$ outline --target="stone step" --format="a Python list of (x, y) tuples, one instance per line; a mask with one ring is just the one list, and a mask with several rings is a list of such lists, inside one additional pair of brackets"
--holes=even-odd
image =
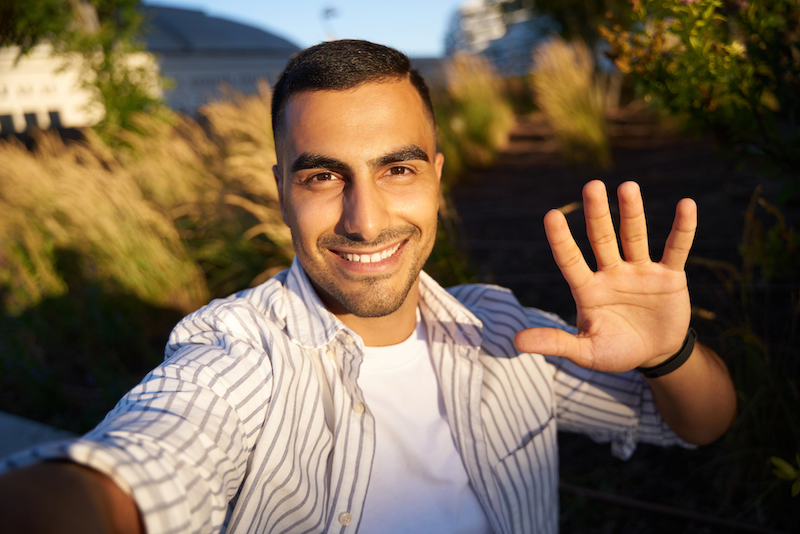
[(0, 459), (19, 451), (37, 444), (75, 437), (72, 433), (21, 417), (0, 411)]

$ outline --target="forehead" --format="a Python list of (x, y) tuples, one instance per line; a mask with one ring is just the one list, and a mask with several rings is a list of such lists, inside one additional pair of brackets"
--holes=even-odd
[(335, 155), (332, 152), (370, 152), (374, 155), (390, 145), (405, 146), (415, 144), (432, 153), (435, 149), (435, 127), (419, 94), (409, 80), (404, 80), (364, 84), (351, 89), (340, 91), (308, 91), (293, 96), (285, 108), (284, 127), (276, 146), (279, 159), (294, 157), (305, 152)]

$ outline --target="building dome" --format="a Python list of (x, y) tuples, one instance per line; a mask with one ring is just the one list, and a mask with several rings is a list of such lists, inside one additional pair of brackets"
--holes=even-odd
[(259, 81), (274, 82), (292, 55), (301, 49), (294, 43), (262, 29), (225, 19), (209, 16), (201, 11), (172, 8), (163, 6), (149, 5), (142, 7), (147, 20), (145, 27), (145, 43), (147, 50), (156, 56), (161, 75), (173, 81), (175, 86), (164, 91), (164, 99), (171, 108), (189, 114), (195, 114), (198, 108), (209, 101), (221, 96), (221, 90), (226, 87), (244, 94), (257, 93)]
[(151, 52), (163, 55), (189, 55), (194, 54), (211, 55), (243, 54), (286, 58), (300, 50), (298, 46), (283, 38), (261, 29), (229, 20), (209, 16), (200, 11), (180, 9), (161, 6), (148, 5), (142, 7), (146, 18), (146, 48)]

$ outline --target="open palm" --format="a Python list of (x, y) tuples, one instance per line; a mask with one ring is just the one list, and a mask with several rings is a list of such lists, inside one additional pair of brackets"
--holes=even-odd
[(627, 182), (619, 186), (620, 236), (624, 257), (620, 254), (604, 183), (594, 180), (584, 187), (583, 196), (588, 238), (597, 262), (597, 272), (592, 271), (585, 260), (568, 227), (564, 215), (555, 209), (545, 216), (545, 230), (556, 262), (569, 285), (577, 307), (577, 336), (552, 328), (535, 328), (523, 330), (516, 335), (515, 344), (519, 350), (565, 357), (580, 366), (607, 372), (623, 372), (639, 366), (654, 366), (669, 357), (680, 349), (689, 325), (691, 310), (684, 267), (695, 233), (697, 217), (695, 203), (689, 199), (682, 200), (677, 206), (676, 215), (661, 261), (656, 263), (650, 259), (642, 197), (637, 183)]

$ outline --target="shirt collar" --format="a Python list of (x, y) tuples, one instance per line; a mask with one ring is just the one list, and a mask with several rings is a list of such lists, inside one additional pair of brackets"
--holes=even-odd
[[(286, 331), (290, 338), (301, 347), (316, 349), (325, 346), (343, 329), (355, 336), (357, 335), (327, 309), (313, 288), (308, 277), (296, 256), (286, 278), (284, 289), (286, 312)], [(440, 327), (459, 344), (465, 344), (477, 347), (482, 343), (482, 322), (476, 317), (426, 273), (420, 272), (420, 311), (427, 324)]]
[(326, 308), (312, 286), (297, 257), (295, 257), (288, 273), (284, 287), (286, 310), (286, 329), (289, 336), (294, 342), (305, 348), (319, 348), (328, 344), (346, 326)]
[(420, 275), (420, 309), (424, 318), (428, 324), (435, 324), (444, 330), (458, 344), (479, 347), (483, 341), (482, 322), (460, 302), (437, 283), (433, 278), (423, 271)]

